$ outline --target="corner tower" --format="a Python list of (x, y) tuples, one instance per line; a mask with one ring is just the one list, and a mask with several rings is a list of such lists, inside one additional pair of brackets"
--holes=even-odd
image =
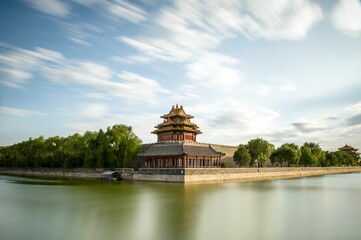
[(169, 113), (161, 116), (164, 119), (163, 122), (154, 127), (157, 128), (152, 133), (157, 135), (158, 142), (177, 141), (189, 141), (196, 142), (196, 137), (198, 134), (202, 134), (198, 126), (190, 121), (193, 117), (193, 116), (186, 114), (184, 110), (182, 105), (178, 106), (179, 105), (173, 106)]

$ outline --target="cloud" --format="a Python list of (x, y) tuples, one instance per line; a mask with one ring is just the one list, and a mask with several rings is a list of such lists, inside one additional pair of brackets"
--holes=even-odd
[(349, 106), (345, 109), (353, 114), (357, 114), (361, 113), (361, 101), (357, 103)]
[(13, 108), (0, 106), (0, 114), (16, 116), (23, 117), (37, 115), (41, 115), (43, 114), (39, 112), (26, 110), (17, 108)]
[(297, 128), (296, 129), (304, 133), (310, 133), (324, 130), (327, 128), (315, 126), (314, 124), (310, 123), (300, 122), (296, 122), (298, 123), (292, 123), (293, 126)]
[[(137, 49), (141, 53), (151, 58), (169, 62), (183, 62), (191, 57), (191, 51), (188, 50), (166, 39), (156, 38), (146, 38), (134, 39), (127, 37), (122, 36), (117, 38), (117, 40), (121, 41)], [(134, 56), (133, 58), (132, 60), (134, 60)]]
[(56, 17), (66, 17), (70, 14), (71, 10), (71, 8), (68, 4), (63, 1), (57, 0), (26, 0), (30, 5), (30, 6), (39, 11)]
[(148, 14), (141, 8), (135, 4), (125, 0), (71, 0), (67, 1), (55, 0), (25, 0), (30, 6), (38, 11), (57, 18), (57, 22), (64, 30), (66, 38), (75, 43), (82, 45), (88, 46), (92, 45), (89, 39), (99, 32), (108, 27), (108, 24), (103, 24), (98, 26), (88, 23), (93, 21), (74, 21), (74, 13), (71, 20), (69, 16), (72, 16), (72, 9), (76, 8), (80, 5), (90, 10), (94, 9), (96, 13), (100, 13), (104, 17), (113, 21), (124, 20), (133, 23), (139, 23), (146, 20)]
[(280, 39), (300, 40), (306, 37), (308, 31), (314, 24), (322, 19), (322, 10), (318, 5), (306, 0), (281, 1), (275, 0), (271, 1), (259, 0), (238, 1), (236, 0), (224, 1), (220, 0), (212, 1), (187, 1), (174, 1), (170, 4), (162, 8), (154, 19), (152, 27), (157, 30), (152, 37), (131, 38), (122, 36), (117, 39), (135, 48), (143, 54), (165, 61), (184, 61), (188, 59), (196, 52), (201, 52), (215, 49), (221, 45), (222, 41), (241, 35), (251, 38), (263, 38), (271, 40)]
[(297, 90), (297, 89), (294, 85), (290, 84), (286, 84), (281, 86), (280, 85), (279, 90), (282, 92), (293, 92)]
[(66, 37), (71, 41), (75, 43), (87, 46), (90, 46), (91, 44), (89, 40), (89, 38), (94, 37), (94, 34), (98, 33), (102, 31), (102, 29), (94, 25), (86, 23), (79, 22), (75, 23), (67, 23), (65, 22), (61, 24), (61, 26), (66, 34)]
[(270, 39), (270, 40), (279, 39), (300, 40), (305, 38), (309, 29), (316, 23), (323, 18), (322, 10), (320, 6), (307, 0), (294, 0), (290, 1), (284, 0), (285, 1), (273, 0), (263, 0), (255, 1), (249, 0), (243, 9), (246, 13), (242, 13), (243, 21), (240, 27), (252, 37)]
[[(196, 1), (187, 0), (183, 1), (172, 1), (161, 8), (152, 20), (147, 23), (154, 30), (151, 35), (145, 35), (137, 37), (120, 36), (115, 39), (136, 49), (139, 63), (149, 63), (151, 59), (169, 62), (178, 62), (184, 64), (188, 77), (209, 86), (233, 85), (241, 80), (242, 75), (236, 58), (217, 52), (224, 41), (241, 36), (245, 36), (251, 39), (263, 38), (269, 40), (281, 39), (300, 40), (305, 38), (310, 28), (323, 18), (321, 8), (308, 0), (278, 1), (251, 0), (243, 1), (234, 0), (226, 1), (221, 0), (209, 1), (204, 0)], [(121, 57), (128, 59), (132, 63), (138, 61), (134, 54), (127, 57)]]
[(158, 95), (165, 95), (169, 92), (159, 84), (156, 80), (149, 78), (130, 72), (124, 71), (119, 73), (104, 65), (91, 61), (75, 59), (67, 59), (61, 53), (47, 49), (41, 48), (37, 48), (33, 51), (17, 48), (11, 48), (7, 53), (0, 54), (0, 71), (7, 75), (6, 81), (1, 82), (5, 85), (11, 87), (22, 87), (32, 77), (32, 73), (36, 72), (49, 80), (64, 84), (79, 84), (91, 87), (99, 93), (106, 94), (110, 96), (117, 97), (134, 102), (146, 102), (155, 103), (161, 99)]
[(361, 32), (361, 2), (358, 0), (340, 0), (339, 2), (333, 10), (332, 17), (332, 22), (334, 27), (341, 32), (346, 35), (350, 37), (356, 37), (360, 36)]
[(222, 87), (228, 87), (235, 84), (240, 82), (242, 78), (242, 74), (236, 67), (238, 60), (234, 58), (218, 53), (208, 52), (194, 58), (190, 63), (186, 65), (187, 75), (192, 79), (203, 81), (206, 85), (217, 88)]
[(160, 94), (168, 93), (168, 90), (164, 89), (156, 80), (150, 79), (131, 72), (124, 71), (120, 73), (117, 73), (113, 71), (106, 66), (88, 61), (72, 60), (74, 61), (69, 61), (69, 64), (52, 66), (43, 69), (44, 75), (49, 79), (57, 82), (71, 84), (80, 84), (89, 86), (101, 91), (108, 93), (110, 96), (117, 97), (132, 101), (141, 102), (157, 103), (160, 98), (157, 96)]
[(275, 129), (276, 120), (281, 116), (281, 114), (271, 109), (254, 106), (245, 105), (230, 98), (225, 98), (221, 101), (210, 101), (206, 103), (201, 103), (193, 105), (187, 105), (185, 109), (187, 113), (196, 115), (193, 122), (200, 126), (200, 130), (205, 134), (199, 135), (199, 141), (220, 143), (237, 145), (242, 142), (247, 141), (255, 137), (263, 137), (273, 132)]
[(95, 104), (89, 104), (82, 109), (81, 115), (86, 117), (89, 118), (100, 118), (105, 117), (108, 111), (108, 107), (106, 105), (102, 104), (98, 104), (94, 103)]
[(58, 0), (26, 0), (31, 7), (43, 13), (57, 17), (64, 18), (70, 15), (73, 6), (77, 4), (90, 8), (100, 8), (104, 10), (107, 16), (111, 16), (116, 19), (123, 19), (132, 22), (137, 23), (146, 20), (146, 12), (136, 5), (125, 0), (104, 0), (106, 1), (98, 0), (75, 0), (66, 2)]
[(358, 114), (358, 115), (351, 117), (347, 119), (348, 126), (360, 125), (361, 123), (361, 114)]
[(32, 78), (32, 72), (36, 70), (44, 64), (53, 64), (59, 62), (64, 59), (61, 53), (47, 49), (41, 48), (35, 48), (35, 51), (31, 51), (24, 49), (13, 47), (6, 47), (6, 51), (0, 53), (0, 70), (5, 76), (4, 80), (1, 81), (3, 85), (14, 88), (22, 88), (26, 84), (28, 80)]
[(122, 0), (116, 0), (112, 1), (107, 1), (100, 4), (104, 4), (105, 9), (116, 18), (125, 19), (132, 22), (137, 23), (146, 20), (146, 12), (139, 7), (126, 1)]

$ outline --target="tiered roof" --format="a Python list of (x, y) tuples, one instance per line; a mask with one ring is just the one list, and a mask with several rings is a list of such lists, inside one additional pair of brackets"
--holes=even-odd
[(194, 116), (186, 114), (184, 110), (182, 105), (178, 106), (178, 103), (176, 106), (172, 106), (172, 108), (168, 114), (165, 114), (160, 117), (164, 119), (163, 122), (154, 127), (157, 129), (152, 132), (153, 134), (157, 134), (165, 132), (186, 132), (198, 134), (199, 134), (203, 133), (200, 131), (198, 126), (190, 121), (193, 117)]
[(163, 143), (151, 145), (145, 152), (139, 154), (139, 156), (143, 156), (142, 157), (146, 156), (150, 157), (151, 156), (180, 156), (184, 155), (191, 156), (203, 156), (220, 157), (225, 155), (224, 153), (218, 152), (215, 150), (209, 145), (200, 145), (194, 144), (190, 142), (172, 142), (168, 143)]
[(344, 151), (358, 155), (359, 155), (361, 154), (356, 151), (360, 150), (352, 147), (352, 146), (346, 144), (345, 146), (338, 148), (338, 150)]
[(353, 147), (346, 144), (345, 146), (338, 148), (339, 150), (350, 151), (355, 152), (359, 150), (355, 148), (353, 148)]

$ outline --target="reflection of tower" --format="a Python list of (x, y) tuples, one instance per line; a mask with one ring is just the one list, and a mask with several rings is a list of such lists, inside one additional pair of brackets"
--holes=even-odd
[(193, 116), (186, 114), (184, 110), (182, 104), (179, 108), (178, 103), (175, 107), (173, 106), (169, 113), (160, 117), (164, 119), (164, 121), (156, 126), (155, 125), (156, 130), (151, 133), (157, 134), (158, 138), (158, 142), (171, 141), (191, 141), (196, 142), (196, 135), (203, 133), (197, 128), (200, 128), (189, 120), (193, 118)]

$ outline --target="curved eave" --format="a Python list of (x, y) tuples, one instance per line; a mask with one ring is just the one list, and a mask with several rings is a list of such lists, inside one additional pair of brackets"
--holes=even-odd
[(190, 119), (194, 118), (194, 116), (186, 114), (180, 113), (169, 113), (171, 114), (166, 114), (161, 116), (161, 118), (169, 118), (177, 116), (184, 117), (188, 119)]
[(185, 129), (181, 128), (183, 129), (175, 128), (169, 128), (165, 129), (158, 129), (151, 132), (152, 134), (156, 134), (160, 133), (169, 132), (177, 131), (184, 132), (200, 134), (201, 134), (203, 133), (199, 130), (195, 129)]
[(188, 126), (196, 128), (198, 128), (198, 126), (196, 124), (192, 123), (187, 123), (181, 122), (183, 123), (171, 122), (163, 122), (165, 123), (161, 123), (154, 127), (157, 128), (169, 126), (175, 125), (182, 126)]

